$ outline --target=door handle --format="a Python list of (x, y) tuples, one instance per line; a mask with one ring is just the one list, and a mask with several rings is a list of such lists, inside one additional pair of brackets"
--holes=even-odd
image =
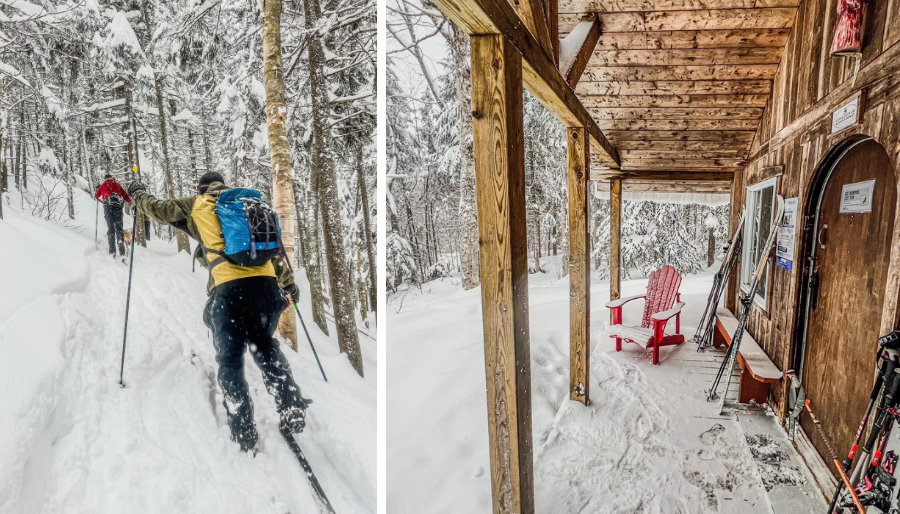
[(820, 249), (825, 249), (826, 245), (825, 238), (825, 232), (826, 232), (828, 228), (828, 224), (824, 224), (821, 229), (818, 233), (817, 237), (817, 241), (820, 247)]

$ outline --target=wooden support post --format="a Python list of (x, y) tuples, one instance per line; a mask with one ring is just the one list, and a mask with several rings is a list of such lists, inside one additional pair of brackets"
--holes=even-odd
[(588, 210), (589, 150), (589, 136), (583, 127), (569, 127), (568, 131), (568, 212), (570, 261), (569, 265), (570, 287), (570, 399), (589, 405), (590, 348), (590, 251), (588, 227), (589, 214)]
[(548, 23), (549, 35), (552, 47), (551, 57), (558, 66), (559, 62), (560, 41), (559, 36), (559, 19), (558, 0), (545, 0), (545, 10)]
[(528, 311), (527, 246), (524, 168), (522, 57), (502, 35), (474, 35), (471, 39), (473, 132), (480, 248), (480, 267), (487, 390), (493, 513), (533, 514), (534, 510), (531, 409), (530, 353)]
[(610, 294), (610, 300), (618, 300), (621, 296), (621, 228), (622, 194), (622, 180), (617, 178), (610, 179)]

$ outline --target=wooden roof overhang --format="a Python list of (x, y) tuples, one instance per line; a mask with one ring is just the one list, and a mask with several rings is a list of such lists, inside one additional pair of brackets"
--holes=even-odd
[(640, 188), (712, 192), (726, 192), (735, 172), (742, 170), (771, 91), (772, 85), (796, 12), (798, 0), (558, 0), (560, 37), (576, 32), (576, 27), (591, 23), (599, 24), (601, 34), (574, 91), (621, 157), (619, 169), (605, 169), (600, 161), (591, 167), (593, 179), (625, 177), (628, 190)]

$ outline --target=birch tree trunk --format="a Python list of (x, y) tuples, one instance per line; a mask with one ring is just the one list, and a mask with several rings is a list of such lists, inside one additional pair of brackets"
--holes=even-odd
[[(290, 158), (285, 119), (286, 111), (282, 61), (280, 28), (283, 5), (281, 0), (262, 0), (263, 14), (262, 46), (263, 52), (264, 80), (266, 96), (266, 118), (269, 148), (272, 168), (272, 196), (273, 206), (279, 217), (282, 233), (282, 240), (288, 261), (284, 265), (290, 265), (294, 258), (295, 232), (295, 224), (293, 203), (293, 172)], [(279, 334), (290, 342), (292, 348), (297, 351), (296, 316), (293, 309), (286, 309), (282, 314), (278, 324)]]
[(458, 209), (459, 235), (458, 247), (462, 274), (462, 284), (465, 291), (474, 288), (480, 284), (479, 265), (479, 235), (478, 231), (473, 144), (473, 128), (472, 111), (469, 107), (471, 94), (471, 74), (469, 62), (470, 47), (467, 35), (454, 26), (451, 28), (453, 36), (451, 51), (456, 69), (456, 93), (459, 110), (460, 170), (460, 197)]
[(327, 140), (329, 105), (326, 77), (324, 73), (325, 59), (321, 36), (313, 32), (321, 15), (320, 0), (304, 0), (305, 27), (310, 35), (308, 40), (309, 70), (309, 82), (311, 95), (313, 136), (314, 140), (312, 158), (320, 186), (319, 201), (323, 225), (323, 240), (325, 248), (333, 310), (339, 346), (342, 353), (346, 353), (352, 366), (363, 377), (364, 370), (351, 296), (352, 285), (347, 282), (347, 273), (335, 165)]
[[(172, 178), (172, 174), (168, 146), (168, 136), (165, 118), (164, 102), (158, 73), (154, 73), (154, 83), (157, 102), (160, 131), (160, 141), (162, 148), (164, 173), (170, 200), (175, 198), (174, 184)], [(190, 254), (189, 242), (186, 234), (182, 231), (176, 229), (177, 252), (184, 251)]]

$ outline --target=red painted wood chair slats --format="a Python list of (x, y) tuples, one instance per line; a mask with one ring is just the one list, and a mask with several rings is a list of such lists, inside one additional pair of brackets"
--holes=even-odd
[[(610, 336), (616, 339), (616, 350), (621, 352), (622, 340), (634, 343), (646, 348), (653, 348), (653, 365), (659, 364), (659, 348), (663, 346), (683, 344), (685, 338), (680, 332), (680, 312), (684, 305), (680, 300), (679, 288), (682, 278), (672, 266), (666, 266), (650, 274), (646, 293), (609, 302), (605, 305), (613, 312), (613, 326), (610, 331)], [(644, 311), (640, 328), (622, 325), (622, 309), (626, 303), (641, 298), (645, 300)], [(672, 335), (665, 335), (665, 326), (672, 317), (676, 318), (676, 333)]]

